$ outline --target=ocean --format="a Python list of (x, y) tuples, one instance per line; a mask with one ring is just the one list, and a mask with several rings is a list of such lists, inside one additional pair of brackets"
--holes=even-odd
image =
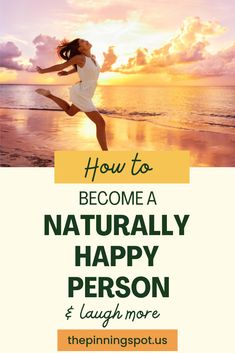
[[(211, 131), (229, 134), (235, 134), (235, 86), (231, 87), (152, 87), (122, 86), (98, 86), (93, 99), (94, 103), (102, 114), (107, 114), (116, 118), (149, 122), (156, 125), (180, 129), (184, 129), (194, 131)], [(40, 87), (50, 89), (52, 93), (66, 100), (69, 100), (69, 86), (18, 85), (0, 85), (0, 108), (15, 109), (38, 110), (61, 110), (55, 103), (48, 99), (35, 93), (35, 89)]]

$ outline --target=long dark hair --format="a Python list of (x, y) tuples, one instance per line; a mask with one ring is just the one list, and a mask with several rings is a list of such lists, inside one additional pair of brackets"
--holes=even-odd
[[(76, 55), (82, 54), (81, 53), (78, 48), (79, 46), (79, 38), (77, 38), (70, 42), (67, 39), (63, 39), (59, 45), (57, 47), (57, 54), (63, 59), (67, 61)], [(77, 69), (77, 65), (74, 65), (75, 69)]]

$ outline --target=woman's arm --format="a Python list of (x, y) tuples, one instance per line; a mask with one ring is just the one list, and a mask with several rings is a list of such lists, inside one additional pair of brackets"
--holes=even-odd
[(58, 72), (58, 75), (61, 76), (66, 76), (76, 72), (78, 71), (74, 68), (68, 71), (62, 71)]
[(70, 66), (75, 65), (83, 64), (84, 60), (81, 55), (77, 55), (67, 61), (61, 64), (54, 65), (50, 67), (43, 69), (41, 67), (37, 66), (36, 69), (38, 72), (39, 73), (44, 74), (42, 73), (46, 73), (60, 71)]

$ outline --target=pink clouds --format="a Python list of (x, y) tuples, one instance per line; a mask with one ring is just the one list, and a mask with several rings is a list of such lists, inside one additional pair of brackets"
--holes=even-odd
[(127, 63), (125, 64), (110, 68), (110, 71), (128, 74), (139, 73), (159, 73), (164, 72), (173, 75), (187, 75), (193, 78), (200, 78), (216, 76), (218, 77), (222, 76), (235, 75), (235, 43), (228, 48), (220, 51), (214, 55), (210, 54), (207, 50), (209, 43), (207, 38), (224, 33), (225, 29), (217, 22), (207, 21), (203, 21), (198, 17), (188, 17), (183, 22), (182, 26), (171, 40), (163, 46), (150, 52), (146, 49), (137, 48), (135, 55), (129, 58)]
[(54, 65), (58, 58), (56, 51), (56, 47), (57, 47), (60, 41), (54, 37), (51, 37), (47, 35), (44, 35), (40, 34), (33, 40), (33, 44), (36, 46), (36, 50), (35, 57), (30, 59), (30, 63), (33, 65), (27, 70), (31, 71), (35, 71), (35, 67), (38, 66), (46, 67), (49, 66)]
[(86, 19), (90, 21), (91, 20), (94, 22), (98, 22), (106, 20), (114, 20), (127, 19), (132, 12), (136, 10), (137, 3), (132, 1), (123, 0), (119, 0), (118, 2), (111, 0), (87, 0), (83, 2), (74, 0), (67, 0), (68, 4), (79, 13), (86, 14)]
[(56, 47), (59, 42), (55, 37), (51, 37), (46, 35), (40, 35), (33, 40), (33, 44), (36, 46), (36, 50), (35, 57), (29, 59), (30, 65), (25, 65), (19, 64), (16, 60), (21, 58), (21, 52), (16, 45), (12, 42), (0, 43), (0, 66), (8, 69), (19, 70), (32, 71), (32, 72), (36, 71), (36, 66), (38, 65), (44, 67), (52, 65), (59, 59), (56, 52)]
[(204, 60), (199, 63), (192, 65), (185, 71), (189, 74), (194, 78), (215, 77), (219, 77), (227, 75), (234, 76), (235, 78), (235, 41), (234, 44), (226, 49), (220, 51), (214, 55), (208, 55)]
[[(225, 33), (225, 28), (216, 21), (203, 21), (198, 17), (187, 17), (173, 37), (163, 45), (150, 51), (148, 48), (137, 48), (134, 54), (126, 58), (126, 63), (120, 64), (121, 60), (115, 52), (114, 46), (109, 46), (106, 52), (103, 53), (104, 59), (101, 71), (104, 72), (111, 71), (125, 74), (142, 73), (165, 73), (172, 76), (177, 75), (187, 75), (194, 78), (200, 78), (212, 76), (235, 75), (235, 43), (228, 48), (219, 51), (213, 55), (208, 52), (209, 38)], [(17, 46), (12, 42), (0, 43), (0, 67), (17, 70), (35, 71), (36, 66), (48, 67), (55, 64), (59, 59), (56, 53), (56, 48), (60, 41), (55, 37), (39, 34), (33, 41), (35, 48), (35, 56), (29, 59), (30, 65), (24, 66), (20, 63), (21, 53)], [(89, 1), (90, 7), (96, 1)], [(103, 4), (109, 5), (109, 2), (104, 0)], [(125, 57), (125, 53), (122, 53), (121, 59)]]
[(22, 70), (24, 69), (23, 65), (19, 64), (16, 60), (17, 59), (21, 56), (21, 53), (17, 46), (13, 43), (13, 42), (9, 41), (5, 43), (0, 43), (0, 67), (12, 70)]
[(108, 48), (108, 52), (106, 54), (105, 52), (103, 53), (104, 57), (104, 61), (102, 66), (101, 68), (101, 72), (110, 71), (111, 68), (114, 63), (116, 62), (117, 56), (114, 52), (113, 46), (112, 46)]
[(207, 37), (222, 34), (225, 30), (219, 23), (210, 21), (203, 21), (198, 17), (188, 17), (183, 22), (182, 26), (173, 38), (163, 46), (154, 50), (150, 53), (145, 49), (137, 49), (135, 56), (129, 59), (127, 65), (122, 65), (114, 70), (123, 73), (135, 73), (139, 72), (154, 73), (158, 72), (159, 69), (168, 67), (173, 65), (189, 63), (203, 60), (206, 56), (206, 48), (209, 43)]

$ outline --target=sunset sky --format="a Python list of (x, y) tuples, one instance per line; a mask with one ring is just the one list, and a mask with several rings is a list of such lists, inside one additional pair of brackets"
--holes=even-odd
[(0, 40), (0, 83), (55, 84), (71, 83), (77, 80), (76, 74), (66, 77), (60, 77), (55, 73), (41, 75), (35, 72), (35, 64), (44, 67), (55, 64), (58, 60), (55, 49), (60, 40), (64, 38), (71, 40), (78, 37), (89, 40), (93, 44), (92, 51), (102, 67), (99, 84), (110, 85), (235, 85), (235, 2), (231, 0), (183, 0), (178, 2), (171, 0), (121, 0), (117, 1), (109, 0), (88, 0), (84, 1), (72, 0), (43, 0), (39, 1), (29, 0), (0, 0), (1, 15)]

